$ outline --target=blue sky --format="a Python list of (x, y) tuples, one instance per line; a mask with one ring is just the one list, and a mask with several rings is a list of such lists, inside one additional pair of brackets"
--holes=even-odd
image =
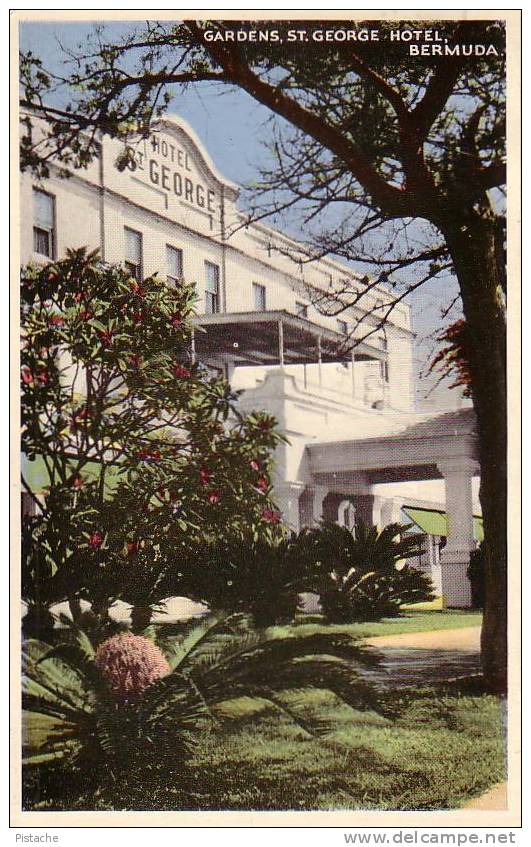
[[(266, 123), (271, 113), (243, 91), (230, 91), (210, 82), (190, 87), (186, 92), (177, 92), (170, 109), (188, 122), (202, 140), (219, 170), (230, 179), (241, 184), (250, 182), (257, 177), (257, 166), (267, 163), (267, 150), (264, 143), (268, 135)], [(413, 327), (418, 337), (415, 360), (415, 373), (422, 371), (433, 344), (425, 338), (442, 326), (440, 309), (452, 299), (456, 292), (456, 279), (449, 276), (427, 283), (409, 300), (412, 310)], [(90, 23), (39, 23), (21, 23), (20, 30), (20, 45), (22, 50), (30, 49), (43, 60), (44, 66), (65, 72), (60, 64), (63, 60), (60, 45), (73, 48), (85, 40), (92, 27)], [(442, 385), (431, 394), (428, 404), (446, 407), (455, 405), (458, 393)], [(130, 26), (125, 22), (107, 24), (110, 36), (120, 35)], [(420, 404), (432, 384), (432, 380), (418, 381), (417, 399)]]

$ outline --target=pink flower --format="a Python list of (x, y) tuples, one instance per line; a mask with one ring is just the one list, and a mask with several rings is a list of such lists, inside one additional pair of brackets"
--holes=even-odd
[(209, 469), (204, 467), (200, 469), (199, 474), (201, 481), (206, 486), (210, 481), (214, 473)]
[(76, 489), (80, 489), (84, 486), (84, 482), (83, 480), (80, 476), (76, 476), (72, 482), (72, 486)]
[(256, 482), (256, 486), (261, 492), (265, 492), (268, 489), (269, 485), (268, 481), (265, 477), (261, 476)]
[(252, 470), (258, 472), (260, 469), (260, 465), (258, 461), (257, 460), (253, 460), (250, 462), (250, 466)]
[(113, 335), (112, 330), (106, 330), (98, 332), (98, 336), (101, 341), (103, 346), (107, 347), (112, 345)]
[(86, 296), (85, 292), (81, 291), (75, 293), (74, 297), (75, 303), (79, 303), (83, 302), (86, 298)]
[(160, 460), (161, 456), (160, 452), (156, 449), (150, 450), (144, 449), (138, 452), (138, 458), (142, 461), (156, 461)]
[(22, 368), (21, 372), (22, 380), (26, 385), (32, 384), (34, 380), (34, 376), (32, 372), (29, 368)]
[(281, 520), (281, 516), (280, 512), (267, 508), (262, 511), (262, 517), (266, 522), (274, 524), (278, 524)]
[(208, 495), (208, 500), (210, 504), (215, 505), (219, 503), (221, 499), (221, 494), (217, 491), (211, 491)]
[(173, 370), (175, 377), (180, 379), (183, 378), (185, 379), (191, 377), (191, 371), (187, 368), (178, 363), (174, 365)]
[(128, 633), (122, 633), (111, 637), (100, 644), (96, 651), (95, 662), (116, 698), (123, 701), (137, 696), (154, 683), (171, 672), (170, 666), (159, 647), (145, 637)]
[(176, 329), (180, 328), (182, 325), (182, 318), (180, 314), (181, 313), (175, 312), (170, 319), (170, 321), (171, 325)]
[(64, 318), (58, 315), (51, 315), (48, 320), (48, 323), (53, 326), (61, 327), (65, 324)]
[(103, 541), (103, 537), (102, 533), (98, 531), (95, 531), (90, 534), (88, 541), (89, 548), (96, 550), (101, 548)]

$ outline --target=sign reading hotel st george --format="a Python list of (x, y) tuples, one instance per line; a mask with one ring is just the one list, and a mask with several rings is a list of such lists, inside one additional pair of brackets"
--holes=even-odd
[(171, 136), (161, 136), (153, 134), (150, 138), (144, 151), (136, 151), (135, 156), (136, 167), (134, 171), (143, 171), (148, 182), (155, 187), (208, 213), (215, 213), (217, 208), (215, 191), (207, 186), (198, 178), (196, 169), (192, 167), (192, 161), (188, 152), (176, 143), (176, 139)]

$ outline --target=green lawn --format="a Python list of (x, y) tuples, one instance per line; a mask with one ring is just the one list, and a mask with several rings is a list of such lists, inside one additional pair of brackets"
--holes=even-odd
[[(393, 719), (371, 712), (358, 712), (341, 703), (334, 695), (319, 690), (304, 694), (303, 707), (307, 716), (318, 719), (323, 730), (316, 738), (300, 729), (282, 711), (261, 711), (256, 701), (243, 699), (226, 710), (231, 719), (201, 741), (184, 770), (177, 760), (171, 774), (154, 765), (121, 774), (118, 769), (97, 784), (88, 783), (86, 773), (77, 778), (53, 777), (44, 768), (28, 776), (25, 793), (27, 809), (232, 810), (319, 810), (342, 809), (420, 810), (457, 808), (506, 777), (498, 697), (446, 687), (441, 689), (393, 690), (384, 695), (398, 712)], [(403, 618), (373, 623), (329, 626), (313, 616), (300, 619), (294, 627), (275, 627), (279, 636), (292, 632), (338, 631), (359, 637), (480, 625), (480, 613), (447, 611), (408, 614)], [(287, 695), (283, 698), (288, 710), (290, 701)]]
[[(444, 610), (446, 611), (412, 612), (404, 613), (401, 617), (374, 622), (336, 625), (326, 624), (320, 616), (314, 615), (300, 616), (296, 622), (297, 631), (306, 634), (324, 627), (327, 632), (348, 632), (354, 637), (364, 638), (382, 635), (391, 635), (404, 633), (429, 631), (480, 626), (482, 621), (482, 613), (478, 611)], [(285, 634), (292, 628), (288, 627), (276, 627), (280, 634)]]
[(240, 723), (206, 738), (191, 760), (188, 774), (184, 778), (177, 761), (174, 774), (148, 770), (117, 776), (96, 786), (77, 784), (70, 780), (61, 780), (56, 796), (41, 773), (39, 795), (42, 801), (26, 806), (33, 809), (226, 810), (323, 810), (346, 809), (419, 810), (458, 808), (505, 777), (499, 701), (491, 696), (422, 690), (394, 693), (393, 703), (400, 703), (401, 715), (393, 721), (371, 712), (363, 714), (341, 704), (331, 695), (316, 691), (307, 697), (306, 708), (334, 727), (323, 735), (313, 737), (298, 728), (279, 712), (270, 712), (252, 721), (243, 702)]

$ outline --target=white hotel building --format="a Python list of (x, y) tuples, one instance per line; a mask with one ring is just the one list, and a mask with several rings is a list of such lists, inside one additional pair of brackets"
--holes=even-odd
[[(336, 281), (350, 279), (353, 286), (363, 285), (349, 268), (327, 257), (305, 265), (295, 260), (299, 252), (296, 242), (262, 223), (247, 223), (237, 207), (238, 187), (220, 174), (194, 132), (182, 121), (168, 115), (155, 132), (137, 147), (136, 168), (120, 171), (115, 165), (122, 148), (118, 142), (104, 140), (99, 157), (68, 179), (61, 179), (52, 166), (50, 177), (39, 182), (24, 173), (21, 188), (21, 262), (61, 258), (67, 249), (83, 246), (99, 250), (104, 262), (125, 263), (138, 278), (157, 272), (175, 285), (181, 277), (195, 284), (199, 299), (194, 336), (194, 356), (206, 366), (224, 371), (234, 387), (245, 389), (239, 401), (243, 411), (264, 408), (274, 415), (290, 443), (277, 448), (274, 494), (287, 524), (296, 530), (325, 518), (352, 525), (355, 515), (377, 525), (410, 520), (429, 533), (427, 549), (419, 564), (430, 573), (438, 591), (450, 606), (468, 606), (471, 588), (465, 574), (481, 521), (474, 517), (472, 482), (478, 471), (474, 416), (471, 409), (428, 415), (414, 413), (413, 346), (409, 307), (401, 302), (395, 307), (383, 330), (375, 332), (350, 351), (348, 337), (356, 323), (359, 338), (377, 323), (378, 304), (388, 301), (383, 287), (374, 287), (358, 304), (336, 317), (326, 317), (314, 307), (315, 296)], [(440, 535), (447, 539), (441, 553)]]

